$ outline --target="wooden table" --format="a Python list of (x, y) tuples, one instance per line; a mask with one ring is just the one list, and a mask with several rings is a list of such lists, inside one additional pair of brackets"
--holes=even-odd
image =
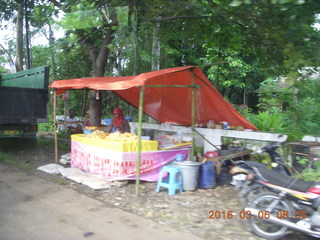
[(253, 151), (249, 149), (246, 149), (246, 150), (239, 152), (238, 152), (224, 156), (221, 156), (217, 157), (219, 160), (221, 162), (228, 159), (232, 159), (231, 160), (239, 158), (243, 159), (245, 156), (249, 156)]
[[(246, 149), (246, 150), (239, 152), (235, 152), (235, 153), (223, 156), (213, 157), (206, 158), (206, 161), (214, 162), (216, 167), (216, 170), (217, 174), (221, 174), (221, 165), (223, 161), (228, 159), (233, 160), (237, 159), (239, 158), (244, 159), (245, 156), (249, 156), (253, 151), (249, 149)], [(205, 157), (204, 156), (201, 160), (201, 163), (205, 158)]]

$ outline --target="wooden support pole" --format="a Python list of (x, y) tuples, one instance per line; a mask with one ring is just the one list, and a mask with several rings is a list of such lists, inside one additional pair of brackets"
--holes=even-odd
[(58, 147), (57, 130), (57, 126), (56, 113), (57, 97), (56, 91), (54, 91), (54, 95), (53, 110), (54, 126), (54, 132), (55, 148), (55, 162), (57, 165), (58, 161)]
[(137, 144), (138, 149), (136, 167), (136, 186), (135, 191), (136, 195), (139, 195), (140, 191), (140, 175), (141, 157), (141, 144), (142, 128), (143, 114), (144, 96), (144, 89), (142, 86), (140, 89), (139, 112), (138, 119), (138, 146)]
[[(193, 161), (194, 161), (195, 147), (195, 134), (194, 130), (195, 122), (195, 109), (196, 105), (195, 104), (196, 98), (195, 94), (196, 88), (194, 87), (192, 87), (191, 92), (191, 97), (192, 103), (191, 110), (191, 114), (192, 120), (191, 118), (192, 136), (192, 140), (191, 155), (190, 160)], [(192, 78), (192, 85), (195, 85), (195, 79), (194, 74), (195, 73), (191, 72)]]
[(148, 85), (142, 86), (140, 85), (136, 87), (142, 87), (146, 88), (151, 87), (149, 88), (162, 87), (166, 87), (181, 88), (193, 88), (202, 87), (202, 85), (199, 85), (194, 84), (190, 85)]

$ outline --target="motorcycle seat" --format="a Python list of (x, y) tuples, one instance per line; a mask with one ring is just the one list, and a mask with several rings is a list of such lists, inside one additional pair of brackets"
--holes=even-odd
[(297, 191), (302, 192), (307, 192), (314, 184), (315, 186), (315, 182), (311, 181), (305, 181), (291, 177), (286, 175), (267, 168), (261, 167), (257, 167), (258, 170), (263, 177), (269, 183), (286, 188)]

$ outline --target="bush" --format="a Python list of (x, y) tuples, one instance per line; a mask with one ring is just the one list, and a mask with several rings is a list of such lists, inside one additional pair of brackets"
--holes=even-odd
[(54, 131), (54, 127), (52, 123), (48, 122), (49, 123), (42, 123), (38, 124), (38, 129), (39, 131), (48, 132), (52, 132)]
[(313, 160), (314, 161), (310, 163), (308, 159), (302, 159), (297, 162), (307, 167), (302, 172), (302, 176), (304, 180), (309, 181), (315, 181), (319, 182), (320, 180), (320, 162), (318, 158), (314, 158)]
[(287, 126), (288, 120), (288, 115), (285, 113), (278, 112), (274, 111), (266, 111), (262, 112), (258, 112), (258, 114), (249, 113), (245, 114), (245, 117), (254, 125), (261, 131), (272, 132), (284, 132)]

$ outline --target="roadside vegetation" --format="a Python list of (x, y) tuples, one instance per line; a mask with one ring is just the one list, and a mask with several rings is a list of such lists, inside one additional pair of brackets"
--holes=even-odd
[[(261, 131), (283, 133), (289, 135), (289, 141), (298, 140), (304, 135), (320, 136), (320, 101), (319, 96), (320, 86), (319, 75), (320, 57), (319, 4), (318, 0), (211, 0), (188, 1), (182, 0), (169, 1), (161, 0), (111, 0), (105, 1), (83, 0), (75, 0), (54, 1), (29, 1), (28, 12), (30, 29), (28, 29), (31, 46), (31, 59), (32, 67), (50, 65), (50, 82), (63, 79), (106, 76), (129, 76), (160, 69), (181, 66), (194, 65), (199, 66), (211, 82), (225, 98)], [(24, 8), (23, 1), (0, 0), (0, 30), (6, 30), (0, 40), (0, 73), (24, 70), (27, 64), (25, 44), (21, 44), (26, 38), (23, 24)], [(96, 119), (110, 118), (113, 109), (120, 106), (126, 115), (137, 119), (138, 111), (111, 92), (102, 92), (98, 101), (95, 97), (96, 91), (82, 90), (68, 91), (58, 97), (57, 114), (64, 115), (71, 109), (75, 109), (77, 116), (83, 116), (89, 108), (99, 115)], [(53, 94), (51, 94), (49, 104), (49, 122), (38, 125), (40, 131), (53, 132)], [(66, 138), (66, 133), (60, 132), (58, 138)], [(37, 39), (44, 39), (40, 43), (34, 44)], [(144, 115), (144, 120), (148, 122), (148, 117)]]
[(11, 154), (6, 152), (1, 149), (0, 150), (0, 161), (1, 161), (7, 164), (12, 165), (21, 169), (28, 170), (32, 170), (34, 169), (31, 165), (26, 162), (22, 161), (16, 157)]

